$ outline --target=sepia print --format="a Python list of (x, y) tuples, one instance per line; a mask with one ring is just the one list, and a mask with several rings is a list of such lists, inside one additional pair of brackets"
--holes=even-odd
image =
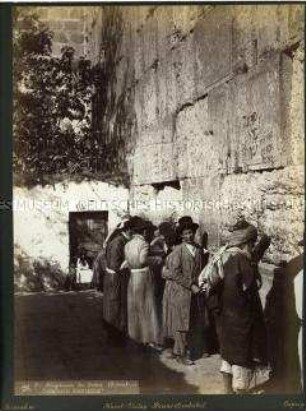
[[(304, 389), (302, 364), (304, 201), (304, 4), (209, 4), (166, 5), (161, 3), (152, 5), (13, 5), (13, 106), (14, 166), (13, 206), (14, 220), (14, 388), (16, 396), (93, 396), (143, 394), (202, 394), (204, 399), (189, 407), (205, 408), (205, 394), (299, 394)], [(129, 408), (140, 408), (134, 396)]]

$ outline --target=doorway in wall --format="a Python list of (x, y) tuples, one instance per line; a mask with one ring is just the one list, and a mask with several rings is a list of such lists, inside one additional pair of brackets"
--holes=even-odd
[(108, 211), (85, 211), (83, 212), (69, 212), (69, 237), (70, 257), (70, 261), (72, 261), (78, 257), (80, 253), (85, 252), (90, 268), (92, 268), (93, 261), (102, 248), (104, 240), (106, 239), (108, 231)]

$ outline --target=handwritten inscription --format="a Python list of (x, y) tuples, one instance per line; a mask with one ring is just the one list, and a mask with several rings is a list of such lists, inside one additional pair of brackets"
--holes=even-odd
[(276, 158), (274, 136), (272, 130), (266, 130), (262, 124), (260, 116), (255, 111), (249, 115), (243, 117), (243, 126), (245, 139), (242, 143), (241, 153), (245, 163), (250, 168), (259, 167), (257, 168), (273, 167)]
[(125, 380), (121, 381), (117, 380), (103, 380), (101, 381), (45, 381), (17, 382), (15, 385), (15, 394), (18, 395), (90, 395), (115, 394), (139, 394), (139, 381)]
[(306, 409), (306, 402), (304, 401), (303, 401), (285, 400), (283, 404), (283, 405), (285, 408), (296, 409)]
[(151, 404), (148, 404), (144, 402), (136, 402), (129, 401), (125, 402), (107, 402), (101, 406), (105, 409), (140, 409), (138, 410), (147, 409), (196, 409), (194, 408), (202, 409), (206, 408), (207, 404), (206, 402), (197, 402), (189, 401), (183, 402), (175, 401), (171, 402), (161, 401), (156, 401)]

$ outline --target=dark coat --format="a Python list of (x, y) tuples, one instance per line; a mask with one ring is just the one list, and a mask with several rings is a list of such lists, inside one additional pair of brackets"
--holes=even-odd
[(267, 351), (266, 332), (262, 307), (258, 291), (256, 280), (256, 271), (252, 265), (251, 256), (234, 247), (226, 251), (230, 254), (223, 265), (224, 277), (221, 293), (221, 309), (219, 321), (219, 332), (221, 357), (231, 364), (248, 367), (252, 365), (255, 359), (263, 363), (266, 363)]
[(126, 333), (127, 327), (127, 293), (128, 273), (128, 269), (119, 269), (124, 260), (124, 247), (129, 240), (120, 233), (113, 238), (107, 245), (106, 250), (106, 264), (108, 268), (114, 271), (114, 273), (110, 273), (105, 270), (103, 282), (103, 317), (106, 322), (121, 331)]
[(192, 294), (191, 288), (192, 284), (197, 284), (198, 277), (203, 267), (203, 252), (201, 248), (197, 246), (195, 257), (192, 256), (184, 243), (176, 246), (172, 252), (168, 257), (166, 267), (163, 272), (164, 279), (166, 277), (166, 282), (163, 299), (163, 334), (165, 338), (174, 338), (176, 331), (189, 331), (190, 325), (190, 313)]
[(94, 261), (93, 266), (93, 273), (92, 286), (100, 291), (103, 291), (103, 281), (105, 273), (106, 265), (106, 250), (103, 248), (98, 254)]

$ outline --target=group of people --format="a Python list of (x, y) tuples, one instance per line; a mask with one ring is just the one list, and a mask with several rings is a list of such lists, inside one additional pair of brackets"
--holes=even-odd
[[(244, 220), (238, 221), (225, 245), (216, 253), (210, 257), (207, 248), (207, 232), (198, 237), (199, 225), (194, 222), (190, 216), (181, 217), (176, 224), (166, 221), (156, 227), (149, 221), (136, 215), (123, 221), (107, 238), (103, 249), (94, 263), (94, 277), (99, 278), (103, 277), (103, 317), (107, 326), (109, 338), (120, 343), (131, 341), (157, 353), (172, 344), (171, 358), (185, 365), (192, 365), (197, 355), (209, 355), (212, 347), (218, 345), (222, 360), (221, 368), (226, 393), (248, 391), (254, 370), (258, 366), (267, 364), (267, 348), (266, 333), (263, 311), (258, 291), (261, 285), (261, 278), (258, 271), (258, 263), (271, 242), (265, 235), (257, 242), (257, 229)], [(200, 354), (198, 348), (201, 344)]]

